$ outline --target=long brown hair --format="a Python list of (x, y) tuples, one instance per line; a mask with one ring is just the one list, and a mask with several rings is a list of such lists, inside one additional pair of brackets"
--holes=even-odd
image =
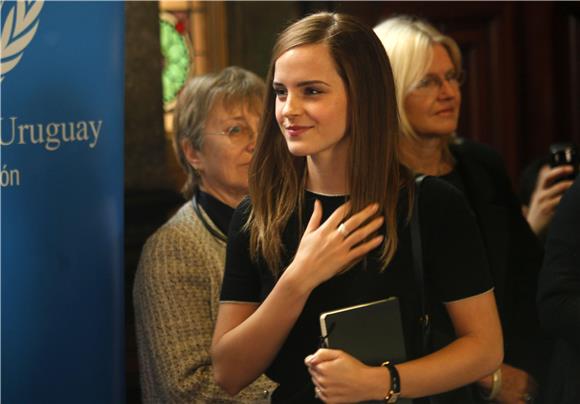
[(252, 208), (247, 225), (250, 231), (250, 248), (254, 258), (261, 255), (272, 272), (277, 276), (281, 272), (282, 232), (297, 207), (300, 216), (303, 204), (305, 165), (306, 158), (291, 155), (275, 118), (275, 94), (271, 85), (273, 80), (276, 60), (289, 49), (308, 44), (326, 44), (346, 88), (348, 100), (347, 135), (351, 137), (347, 181), (353, 213), (373, 202), (378, 202), (385, 217), (386, 235), (381, 254), (382, 269), (385, 269), (394, 256), (398, 244), (397, 227), (397, 204), (401, 187), (408, 185), (412, 175), (400, 165), (397, 155), (397, 135), (399, 130), (395, 90), (391, 68), (384, 48), (372, 30), (349, 15), (323, 12), (305, 17), (286, 28), (279, 36), (274, 46), (267, 79), (267, 89), (260, 131), (250, 170), (249, 186)]

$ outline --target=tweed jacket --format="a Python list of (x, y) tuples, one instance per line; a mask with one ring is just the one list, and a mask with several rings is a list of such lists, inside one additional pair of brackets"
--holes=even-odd
[[(212, 236), (195, 214), (191, 201), (181, 207), (175, 215), (149, 238), (143, 249), (135, 279), (133, 293), (143, 403), (233, 403), (266, 401), (275, 384), (263, 376), (235, 397), (230, 397), (214, 382), (209, 351), (217, 313), (225, 260), (226, 244)], [(207, 221), (219, 232), (206, 213), (202, 210)]]

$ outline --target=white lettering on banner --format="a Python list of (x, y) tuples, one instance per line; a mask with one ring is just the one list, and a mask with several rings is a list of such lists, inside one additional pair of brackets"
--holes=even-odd
[[(58, 150), (66, 144), (77, 143), (87, 145), (89, 149), (94, 149), (98, 143), (103, 123), (103, 120), (98, 120), (40, 123), (20, 123), (17, 116), (8, 117), (6, 132), (2, 130), (4, 118), (0, 116), (0, 147), (3, 149), (10, 146), (26, 145), (39, 146), (49, 152), (54, 152)], [(0, 188), (20, 186), (21, 174), (19, 169), (13, 168), (9, 168), (6, 164), (2, 164), (0, 171)]]
[[(14, 116), (9, 118), (10, 122), (10, 130), (6, 134), (0, 127), (0, 145), (4, 147), (8, 146), (29, 144), (40, 145), (49, 152), (53, 152), (59, 149), (63, 143), (84, 142), (88, 147), (92, 149), (97, 146), (103, 122), (102, 120), (96, 120), (69, 122), (51, 122), (46, 124), (40, 123), (31, 124), (31, 123), (18, 124), (18, 117)], [(0, 117), (0, 122), (4, 119)]]
[(13, 169), (9, 170), (5, 163), (0, 171), (0, 187), (19, 186), (20, 184), (20, 171), (17, 169)]

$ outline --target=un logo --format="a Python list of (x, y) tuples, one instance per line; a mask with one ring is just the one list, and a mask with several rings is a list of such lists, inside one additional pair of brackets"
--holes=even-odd
[[(0, 1), (0, 15), (7, 17), (2, 19), (0, 28), (1, 32), (0, 47), (0, 82), (4, 79), (5, 75), (13, 69), (18, 64), (22, 57), (25, 49), (29, 44), (33, 38), (37, 30), (39, 22), (38, 17), (43, 6), (44, 0), (39, 0), (35, 1), (18, 1), (14, 2)], [(10, 7), (9, 11), (4, 10), (5, 7)]]

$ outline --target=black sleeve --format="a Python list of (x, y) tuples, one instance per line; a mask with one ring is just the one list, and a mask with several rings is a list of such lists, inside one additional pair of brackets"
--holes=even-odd
[(539, 327), (536, 306), (537, 282), (543, 256), (543, 250), (538, 238), (533, 232), (522, 213), (520, 203), (513, 191), (512, 184), (503, 161), (497, 152), (490, 149), (485, 155), (487, 160), (486, 168), (493, 180), (499, 205), (507, 209), (508, 253), (508, 263), (505, 290), (509, 297), (510, 312), (514, 314), (506, 321), (510, 321), (510, 334), (506, 339), (514, 338), (511, 344), (523, 344), (525, 340), (529, 340), (531, 335), (539, 335)]
[(461, 145), (454, 147), (455, 152), (471, 171), (468, 181), (472, 187), (471, 200), (475, 210), (489, 261), (491, 274), (496, 284), (495, 294), (503, 330), (505, 351), (504, 362), (533, 374), (540, 383), (544, 378), (546, 368), (545, 363), (549, 360), (550, 342), (541, 331), (536, 306), (537, 282), (543, 254), (542, 246), (522, 214), (520, 203), (515, 195), (503, 160), (497, 152), (488, 146), (466, 140)]
[(547, 240), (545, 257), (540, 276), (538, 299), (539, 314), (542, 326), (553, 335), (564, 339), (580, 350), (580, 177), (578, 177), (572, 187), (564, 194), (550, 227)]
[(434, 298), (442, 302), (450, 302), (483, 293), (491, 289), (493, 285), (489, 272), (487, 260), (475, 218), (462, 194), (450, 184), (436, 178), (430, 177), (423, 182), (420, 195), (419, 208), (426, 279)]
[(505, 197), (505, 205), (508, 215), (508, 239), (507, 258), (503, 302), (504, 308), (500, 307), (500, 313), (505, 316), (502, 320), (504, 336), (505, 351), (504, 362), (524, 370), (533, 375), (541, 385), (545, 379), (546, 373), (546, 363), (549, 359), (551, 348), (551, 342), (541, 330), (536, 302), (536, 298), (538, 287), (538, 278), (543, 257), (543, 248), (538, 237), (534, 234), (522, 213), (520, 203), (512, 189), (512, 185), (502, 160), (497, 164), (498, 171), (495, 177), (498, 184), (498, 192)]
[(260, 280), (259, 271), (257, 267), (250, 257), (250, 244), (249, 233), (243, 228), (246, 222), (250, 211), (250, 200), (246, 198), (236, 209), (233, 214), (229, 229), (224, 278), (221, 291), (220, 301), (253, 302), (260, 302)]

